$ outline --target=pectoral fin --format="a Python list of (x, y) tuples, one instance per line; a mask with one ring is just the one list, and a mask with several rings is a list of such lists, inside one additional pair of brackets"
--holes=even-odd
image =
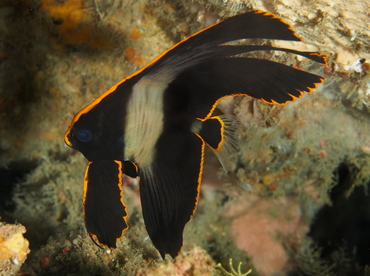
[(122, 161), (106, 160), (95, 162), (90, 162), (86, 170), (84, 185), (84, 207), (85, 223), (87, 231), (94, 241), (112, 248), (116, 248), (116, 241), (122, 237), (124, 231), (128, 229), (126, 219), (127, 215), (126, 208), (123, 202), (122, 193), (123, 195), (122, 184)]
[(159, 251), (163, 258), (167, 253), (173, 257), (177, 256), (182, 246), (183, 241), (182, 236), (184, 227), (194, 213), (198, 201), (199, 193), (199, 189), (203, 167), (204, 142), (195, 133), (188, 132), (169, 133), (165, 130), (159, 139), (156, 146), (156, 152), (153, 165), (140, 169), (139, 173), (140, 177), (140, 191), (143, 215), (147, 231), (154, 245)]
[(222, 116), (214, 116), (209, 118), (205, 120), (199, 120), (193, 125), (199, 124), (199, 130), (194, 132), (198, 134), (212, 150), (216, 155), (224, 169), (226, 173), (232, 169), (232, 161), (237, 148), (237, 142), (234, 136), (234, 132), (235, 128), (232, 121), (234, 119), (230, 116), (220, 115)]

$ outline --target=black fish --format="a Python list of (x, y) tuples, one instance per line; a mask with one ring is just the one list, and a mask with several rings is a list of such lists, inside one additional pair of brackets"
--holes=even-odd
[(194, 214), (198, 201), (204, 161), (204, 149), (206, 144), (219, 154), (225, 147), (226, 122), (221, 116), (211, 116), (217, 104), (223, 97), (245, 95), (272, 104), (286, 104), (313, 90), (316, 86), (324, 81), (323, 77), (312, 74), (278, 63), (267, 60), (235, 56), (242, 53), (263, 50), (277, 50), (294, 53), (325, 65), (325, 57), (319, 53), (298, 51), (259, 45), (225, 45), (226, 42), (250, 38), (256, 38), (300, 41), (288, 24), (270, 13), (258, 11), (253, 11), (228, 18), (189, 37), (174, 46), (143, 68), (115, 85), (75, 115), (65, 135), (66, 144), (82, 153), (89, 161), (84, 180), (84, 207), (86, 228), (91, 237), (101, 244), (114, 248), (128, 226), (126, 220), (127, 214), (122, 195), (122, 174), (140, 178), (140, 192), (143, 215), (147, 231), (154, 245), (163, 257), (168, 254), (174, 257), (178, 255), (183, 243), (182, 234), (185, 225)]

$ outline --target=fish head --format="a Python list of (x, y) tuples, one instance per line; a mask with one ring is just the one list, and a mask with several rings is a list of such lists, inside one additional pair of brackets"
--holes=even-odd
[(72, 148), (81, 152), (89, 161), (112, 160), (122, 160), (124, 151), (123, 128), (123, 124), (120, 120), (119, 116), (115, 116), (108, 112), (111, 109), (102, 109), (98, 106), (97, 106), (86, 113), (77, 113), (64, 136), (65, 143)]

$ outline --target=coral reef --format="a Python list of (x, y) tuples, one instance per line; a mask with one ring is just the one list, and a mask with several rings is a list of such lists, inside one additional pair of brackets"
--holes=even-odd
[[(358, 205), (361, 201), (366, 206), (370, 171), (369, 82), (370, 55), (368, 1), (333, 1), (325, 0), (304, 2), (289, 0), (266, 1), (254, 0), (152, 0), (127, 1), (113, 0), (5, 0), (0, 3), (0, 174), (0, 215), (6, 223), (18, 222), (26, 227), (25, 237), (30, 243), (31, 252), (25, 261), (28, 250), (21, 225), (0, 224), (1, 245), (11, 237), (3, 234), (11, 232), (16, 243), (23, 243), (17, 258), (8, 257), (15, 254), (0, 246), (1, 256), (6, 256), (6, 267), (16, 274), (23, 261), (20, 273), (31, 275), (67, 274), (72, 275), (140, 275), (166, 272), (172, 275), (213, 275), (215, 263), (221, 263), (224, 268), (229, 267), (228, 259), (243, 263), (241, 271), (252, 269), (251, 275), (370, 275), (369, 265), (358, 246), (366, 243), (366, 237), (358, 234), (359, 240), (351, 239), (352, 229), (360, 229), (359, 221), (365, 221), (369, 211)], [(263, 9), (284, 18), (302, 38), (308, 50), (321, 51), (329, 55), (329, 65), (324, 68), (292, 55), (262, 52), (254, 53), (254, 57), (271, 59), (325, 76), (327, 81), (312, 93), (287, 106), (270, 106), (245, 97), (224, 100), (219, 110), (238, 119), (236, 134), (240, 146), (231, 172), (226, 176), (212, 152), (207, 152), (201, 197), (196, 215), (186, 227), (184, 235), (185, 244), (180, 256), (174, 260), (162, 260), (148, 239), (140, 212), (137, 181), (124, 181), (130, 228), (115, 250), (97, 247), (86, 234), (83, 224), (82, 201), (82, 185), (86, 159), (64, 145), (63, 136), (73, 115), (116, 82), (130, 74), (183, 38), (227, 16), (252, 9)], [(327, 213), (341, 223), (334, 230), (321, 221), (331, 221), (322, 214)], [(302, 49), (303, 45), (272, 42), (276, 46), (293, 47)], [(342, 177), (347, 169), (351, 178)]]
[(182, 252), (175, 260), (174, 262), (170, 261), (159, 263), (156, 266), (140, 268), (136, 274), (136, 276), (149, 276), (162, 275), (166, 276), (185, 275), (197, 275), (201, 276), (202, 275), (208, 276), (214, 275), (214, 268), (215, 264), (212, 258), (202, 249), (196, 246), (191, 249), (192, 250)]
[(16, 275), (19, 270), (21, 266), (25, 261), (29, 252), (29, 243), (27, 239), (25, 239), (23, 235), (26, 231), (25, 227), (21, 225), (16, 225), (8, 224), (0, 222), (0, 275), (5, 276), (12, 275)]
[(110, 37), (101, 32), (96, 32), (96, 24), (93, 20), (93, 15), (85, 5), (84, 0), (71, 0), (60, 3), (58, 1), (50, 0), (43, 0), (41, 3), (41, 7), (49, 14), (55, 26), (55, 35), (50, 36), (49, 38), (55, 50), (61, 50), (64, 45), (74, 45), (85, 44), (91, 47), (101, 49), (109, 48), (112, 42)]

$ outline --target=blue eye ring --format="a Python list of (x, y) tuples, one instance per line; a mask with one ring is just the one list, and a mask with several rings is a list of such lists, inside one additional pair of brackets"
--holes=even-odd
[(86, 143), (91, 141), (93, 137), (93, 133), (92, 135), (91, 131), (87, 130), (79, 130), (76, 134), (76, 138), (81, 142), (82, 142)]

